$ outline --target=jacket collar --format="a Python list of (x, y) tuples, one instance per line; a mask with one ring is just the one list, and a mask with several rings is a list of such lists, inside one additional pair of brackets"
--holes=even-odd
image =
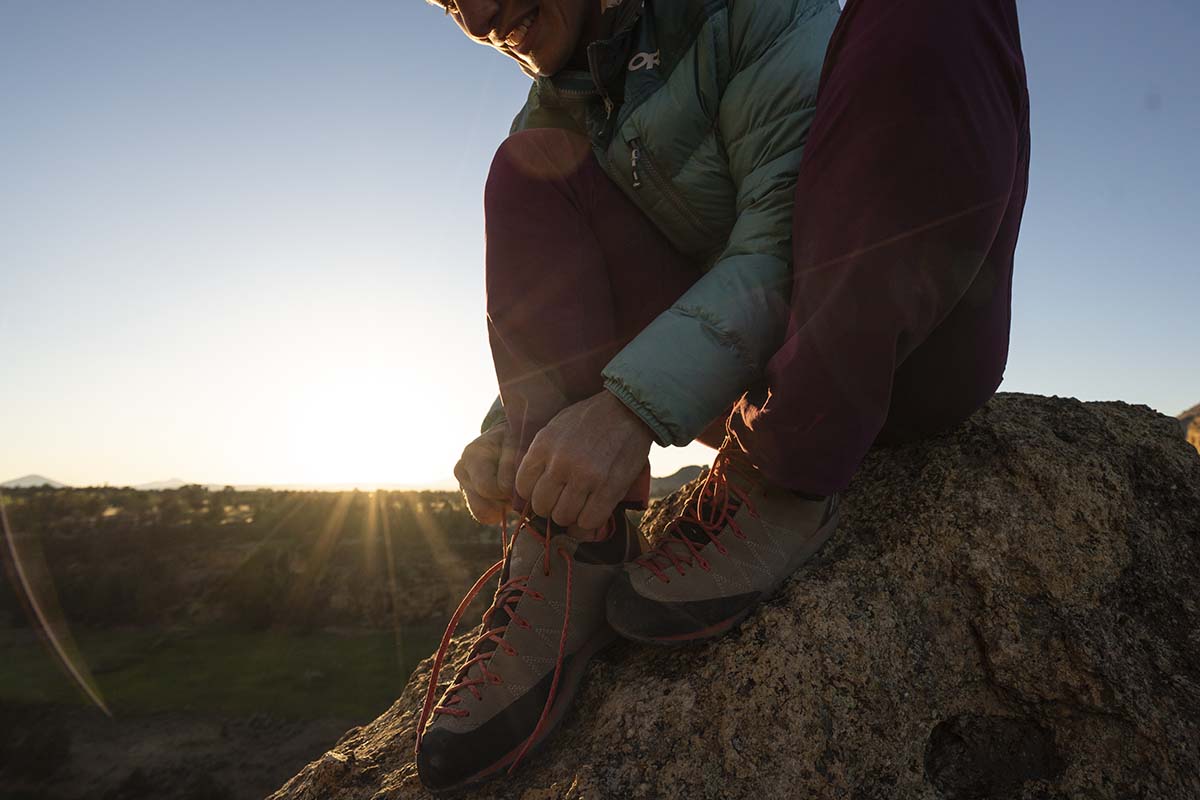
[(643, 13), (645, 0), (623, 0), (617, 9), (608, 38), (589, 43), (587, 50), (589, 70), (562, 70), (551, 76), (535, 76), (538, 94), (545, 100), (563, 100), (600, 95), (607, 99), (615, 92), (619, 93), (625, 71), (625, 63), (629, 50), (632, 30)]

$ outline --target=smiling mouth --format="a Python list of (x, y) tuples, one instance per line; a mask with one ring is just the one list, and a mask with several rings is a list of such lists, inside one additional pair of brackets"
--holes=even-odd
[(504, 40), (504, 44), (511, 48), (515, 49), (519, 48), (525, 40), (531, 28), (537, 19), (539, 14), (539, 8), (535, 7), (511, 29)]

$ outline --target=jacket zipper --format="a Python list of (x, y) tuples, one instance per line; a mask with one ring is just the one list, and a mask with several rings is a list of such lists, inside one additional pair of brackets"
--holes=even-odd
[(579, 99), (589, 98), (595, 94), (594, 90), (586, 89), (581, 90), (577, 89), (567, 89), (555, 88), (555, 93), (561, 96)]
[(614, 108), (614, 104), (600, 78), (596, 58), (596, 43), (591, 43), (586, 50), (590, 75), (598, 93), (602, 98), (606, 113), (606, 121), (610, 119)]
[(632, 187), (636, 190), (641, 188), (643, 184), (642, 178), (643, 174), (662, 192), (681, 215), (698, 231), (703, 231), (705, 227), (702, 220), (675, 188), (669, 179), (661, 174), (647, 152), (643, 152), (643, 147), (640, 138), (635, 138), (629, 141), (631, 148), (631, 167)]

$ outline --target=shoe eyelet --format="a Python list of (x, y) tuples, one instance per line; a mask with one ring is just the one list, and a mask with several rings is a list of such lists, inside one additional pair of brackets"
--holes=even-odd
[(706, 572), (711, 572), (711, 565), (706, 561), (699, 563), (699, 567)]
[(490, 682), (494, 685), (500, 685), (503, 681), (500, 675), (496, 674), (490, 675)]

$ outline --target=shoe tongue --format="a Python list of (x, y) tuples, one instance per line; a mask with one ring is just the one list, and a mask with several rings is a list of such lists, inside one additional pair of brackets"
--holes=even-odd
[(745, 454), (740, 451), (732, 450), (722, 454), (721, 472), (726, 483), (735, 487), (747, 495), (756, 488), (762, 480), (761, 476)]
[(677, 526), (679, 534), (701, 547), (705, 546), (710, 542), (710, 538), (698, 524), (690, 519), (682, 519)]
[[(505, 570), (501, 572), (494, 598), (496, 607), (487, 624), (488, 629), (498, 628), (507, 625), (511, 618), (506, 606), (499, 594), (502, 586), (514, 578), (531, 575), (538, 566), (538, 561), (545, 553), (545, 545), (542, 539), (526, 530), (519, 529), (514, 535), (515, 539), (512, 546), (512, 552)], [(546, 521), (536, 517), (530, 524), (539, 534), (546, 529)], [(480, 645), (476, 652), (485, 652), (496, 649), (495, 643), (490, 641)], [(551, 535), (561, 531), (556, 528), (551, 528)], [(506, 594), (514, 591), (509, 589)]]
[(552, 536), (562, 531), (556, 526), (548, 525), (546, 521), (539, 517), (527, 523), (526, 528), (532, 525), (536, 535), (526, 529), (518, 530), (507, 569), (501, 576), (501, 585), (514, 577), (530, 575), (545, 552), (545, 544), (540, 535), (547, 531)]
[[(724, 508), (726, 520), (735, 514), (742, 504), (739, 495), (730, 489), (730, 484), (748, 495), (755, 486), (754, 469), (740, 452), (719, 456), (720, 473), (711, 478), (713, 491), (700, 504), (700, 518), (707, 523), (714, 522)], [(678, 524), (679, 533), (701, 547), (712, 541), (705, 530), (694, 517), (696, 513), (696, 497), (694, 495)]]

